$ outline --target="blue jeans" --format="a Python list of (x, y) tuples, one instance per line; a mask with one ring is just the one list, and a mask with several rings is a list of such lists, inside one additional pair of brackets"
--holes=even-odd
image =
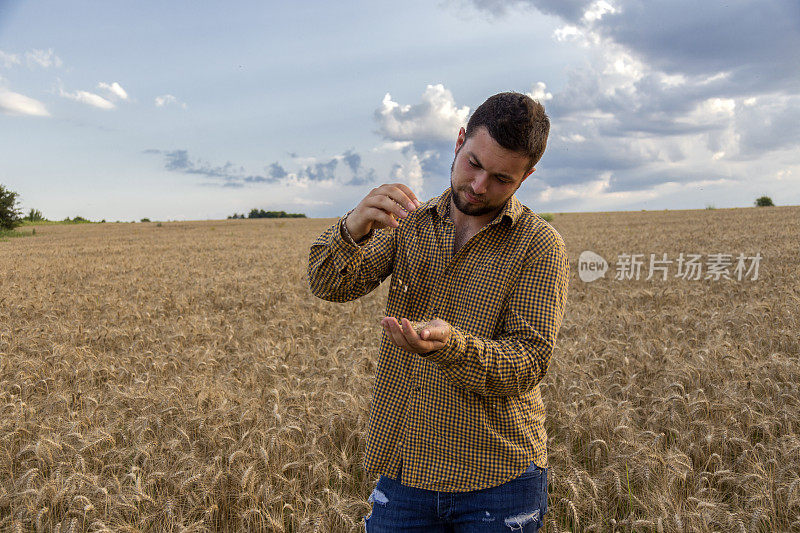
[(434, 491), (408, 487), (386, 476), (380, 476), (378, 484), (368, 500), (373, 504), (371, 513), (364, 519), (366, 533), (413, 532), (423, 533), (520, 532), (536, 532), (543, 524), (543, 518), (547, 508), (547, 470), (533, 465), (520, 476), (499, 486), (468, 492), (452, 492)]

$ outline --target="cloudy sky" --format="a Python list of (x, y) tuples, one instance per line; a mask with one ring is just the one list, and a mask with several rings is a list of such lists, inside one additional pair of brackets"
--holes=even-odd
[(69, 2), (0, 0), (0, 183), (19, 193), (23, 209), (38, 208), (51, 220), (78, 215), (97, 220), (171, 220), (221, 218), (256, 207), (325, 216), (341, 216), (378, 183), (407, 182), (425, 200), (446, 188), (456, 134), (473, 110), (489, 95), (510, 89), (531, 94), (544, 104), (553, 122), (547, 152), (517, 196), (535, 211), (561, 212), (749, 206), (764, 193), (780, 205), (800, 205), (800, 4), (795, 0), (726, 1), (706, 0), (464, 0), (384, 2)]

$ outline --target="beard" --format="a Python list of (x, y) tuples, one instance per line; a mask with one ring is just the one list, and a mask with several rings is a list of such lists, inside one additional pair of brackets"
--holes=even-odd
[(451, 167), (450, 183), (453, 201), (456, 208), (465, 215), (472, 216), (481, 216), (496, 210), (497, 208), (503, 206), (497, 206), (474, 204), (469, 203), (463, 195), (468, 188), (468, 186), (461, 190), (456, 189), (453, 182), (453, 178), (455, 157)]

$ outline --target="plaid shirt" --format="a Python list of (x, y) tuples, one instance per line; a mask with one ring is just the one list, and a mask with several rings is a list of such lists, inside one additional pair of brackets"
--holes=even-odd
[(373, 290), (387, 277), (392, 275), (386, 315), (418, 321), (438, 317), (451, 324), (451, 340), (443, 349), (418, 356), (393, 345), (386, 333), (382, 334), (367, 435), (365, 470), (397, 479), (407, 486), (438, 491), (469, 491), (497, 486), (522, 474), (532, 462), (547, 467), (545, 411), (538, 385), (547, 372), (566, 304), (569, 267), (564, 241), (557, 231), (512, 196), (499, 215), (453, 254), (455, 231), (449, 215), (451, 189), (425, 203), (406, 217), (394, 231), (375, 231), (364, 244), (356, 245), (344, 231), (342, 218), (312, 244), (307, 275), (314, 295), (336, 302), (353, 300)]

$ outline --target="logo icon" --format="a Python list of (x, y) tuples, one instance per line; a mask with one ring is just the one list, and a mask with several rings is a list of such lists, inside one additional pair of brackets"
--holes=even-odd
[(599, 255), (591, 251), (582, 251), (579, 257), (578, 264), (578, 271), (580, 279), (584, 282), (591, 282), (605, 276), (608, 269), (608, 263)]

